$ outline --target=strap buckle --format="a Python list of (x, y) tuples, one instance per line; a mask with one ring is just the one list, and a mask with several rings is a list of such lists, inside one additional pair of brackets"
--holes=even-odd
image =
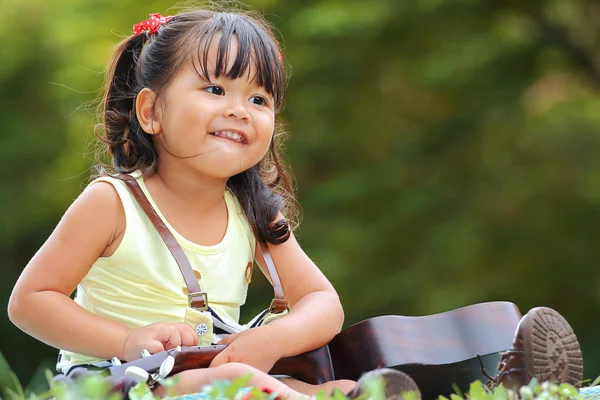
[(287, 310), (288, 306), (288, 304), (287, 300), (274, 298), (271, 303), (269, 308), (269, 312), (276, 314), (278, 314), (282, 313)]
[[(188, 306), (199, 311), (204, 311), (208, 310), (208, 297), (206, 292), (193, 292), (188, 294)], [(198, 296), (201, 296), (201, 299), (194, 299)]]

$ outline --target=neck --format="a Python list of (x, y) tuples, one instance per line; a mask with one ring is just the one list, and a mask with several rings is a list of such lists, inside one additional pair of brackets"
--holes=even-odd
[(178, 203), (201, 212), (205, 211), (209, 211), (223, 202), (223, 194), (226, 188), (227, 179), (207, 176), (191, 169), (175, 168), (168, 165), (168, 160), (163, 159), (159, 164), (154, 174), (146, 179), (156, 188), (164, 193), (168, 193), (169, 198), (176, 199)]

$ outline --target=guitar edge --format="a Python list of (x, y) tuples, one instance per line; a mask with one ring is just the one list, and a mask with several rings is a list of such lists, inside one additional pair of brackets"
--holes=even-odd
[(517, 306), (508, 302), (491, 302), (477, 304), (438, 314), (417, 317), (395, 316), (383, 316), (367, 319), (348, 328), (336, 336), (329, 344), (335, 378), (357, 380), (365, 372), (382, 367), (392, 367), (406, 372), (416, 380), (421, 388), (446, 387), (451, 390), (452, 382), (462, 387), (464, 383), (456, 381), (462, 376), (470, 380), (481, 379), (486, 381), (480, 371), (477, 355), (484, 356), (485, 367), (490, 374), (495, 374), (498, 360), (497, 353), (511, 349), (515, 331), (521, 316)]

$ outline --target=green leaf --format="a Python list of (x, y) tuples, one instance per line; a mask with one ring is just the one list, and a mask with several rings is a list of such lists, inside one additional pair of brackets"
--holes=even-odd
[(115, 393), (117, 392), (113, 393), (106, 399), (109, 400), (122, 400), (122, 394), (120, 393)]
[(129, 394), (130, 400), (153, 400), (157, 398), (153, 395), (148, 386), (145, 382), (141, 382), (143, 383), (139, 383), (130, 389)]
[(506, 389), (505, 389), (503, 385), (499, 385), (498, 387), (494, 388), (492, 398), (494, 400), (505, 400), (508, 398), (508, 394)]
[(462, 397), (463, 394), (461, 389), (460, 388), (457, 384), (453, 383), (452, 386), (454, 393)]
[(420, 400), (420, 398), (417, 394), (416, 392), (412, 391), (408, 392), (406, 392), (402, 393), (403, 397), (403, 400)]
[(316, 395), (314, 399), (317, 400), (327, 400), (328, 397), (325, 391), (323, 390), (324, 391), (319, 391)]
[(379, 376), (371, 378), (365, 381), (364, 386), (364, 391), (368, 396), (369, 400), (384, 400), (384, 393), (385, 383), (383, 377)]
[[(54, 364), (46, 360), (39, 365), (30, 379), (25, 389), (24, 390), (26, 394), (33, 393), (41, 393), (45, 392), (49, 390), (49, 383), (48, 376), (52, 376), (51, 367), (52, 369)], [(50, 377), (50, 382), (52, 379)]]
[(559, 385), (558, 392), (561, 396), (565, 396), (568, 398), (577, 398), (579, 394), (577, 389), (571, 385), (566, 383), (562, 383), (564, 384)]
[(224, 394), (230, 386), (232, 381), (225, 379), (222, 380), (219, 380), (211, 382), (211, 384), (220, 396), (223, 396)]
[(47, 369), (45, 372), (45, 376), (48, 383), (48, 387), (50, 388), (52, 382), (54, 377), (54, 375), (51, 371)]
[(528, 385), (527, 385), (534, 393), (541, 389), (541, 385), (540, 384), (536, 378), (532, 378)]
[(355, 400), (367, 400), (369, 399), (369, 395), (366, 393), (362, 392)]
[(54, 381), (50, 383), (50, 390), (52, 394), (56, 399), (61, 400), (65, 398), (68, 390), (67, 386), (65, 382), (56, 382)]
[(226, 398), (234, 398), (239, 390), (247, 386), (252, 378), (252, 374), (246, 374), (248, 375), (241, 376), (236, 378), (227, 385), (225, 387), (223, 392)]
[[(347, 398), (345, 394), (340, 390), (336, 388), (337, 389), (334, 389), (330, 398), (332, 400), (347, 400)], [(407, 400), (406, 398), (405, 400)]]
[(158, 382), (161, 386), (165, 388), (168, 397), (175, 397), (177, 394), (175, 388), (180, 379), (180, 377), (168, 377), (170, 378), (163, 379), (159, 379)]
[(251, 395), (251, 399), (262, 399), (265, 397), (265, 393), (255, 387), (252, 387), (249, 392)]
[[(82, 393), (83, 397), (88, 398), (97, 398), (101, 399), (107, 396), (111, 389), (109, 382), (103, 379), (103, 377), (99, 374), (94, 374), (92, 375), (83, 377), (76, 380), (75, 385)], [(135, 386), (140, 386), (139, 384)], [(146, 384), (146, 389), (148, 389)]]
[(45, 392), (40, 394), (38, 394), (30, 393), (30, 398), (34, 398), (40, 400), (51, 399), (52, 397), (52, 392), (49, 390)]
[(11, 389), (7, 387), (6, 391), (6, 395), (10, 397), (11, 400), (20, 400), (24, 398), (22, 395), (19, 395)]
[(12, 393), (20, 398), (24, 398), (24, 392), (22, 387), (16, 375), (10, 368), (6, 360), (0, 351), (0, 395), (3, 394)]
[(470, 398), (475, 399), (485, 399), (487, 396), (486, 390), (485, 386), (481, 383), (482, 382), (478, 380), (470, 384), (469, 390), (469, 394)]

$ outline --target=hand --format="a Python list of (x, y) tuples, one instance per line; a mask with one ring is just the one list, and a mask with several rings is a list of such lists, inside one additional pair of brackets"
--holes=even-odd
[(214, 367), (231, 362), (238, 362), (250, 365), (264, 372), (269, 372), (277, 361), (282, 357), (282, 353), (276, 339), (267, 327), (259, 327), (246, 330), (236, 334), (232, 334), (221, 340), (218, 344), (228, 345), (225, 349), (214, 358), (209, 367)]
[(157, 322), (141, 328), (131, 329), (124, 343), (123, 348), (122, 356), (125, 361), (129, 361), (137, 359), (141, 357), (141, 350), (146, 349), (152, 354), (174, 348), (178, 346), (195, 346), (198, 342), (198, 336), (194, 329), (188, 323), (171, 323)]

